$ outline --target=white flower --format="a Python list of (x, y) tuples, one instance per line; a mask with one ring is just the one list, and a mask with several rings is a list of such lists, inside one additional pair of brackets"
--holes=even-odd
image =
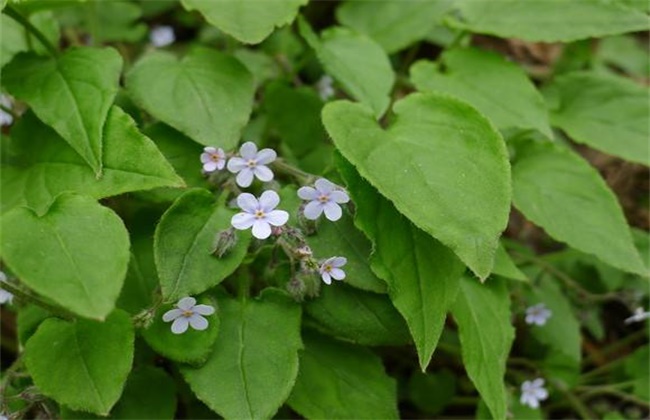
[(206, 172), (212, 172), (216, 170), (222, 170), (226, 163), (226, 157), (223, 149), (219, 148), (209, 147), (205, 147), (203, 152), (200, 157), (200, 159), (203, 164), (203, 170)]
[(174, 29), (170, 26), (157, 26), (152, 29), (149, 34), (149, 38), (152, 45), (156, 47), (164, 47), (169, 45), (175, 42), (176, 38), (175, 37)]
[(271, 229), (270, 225), (277, 226), (282, 226), (288, 221), (289, 215), (286, 211), (280, 210), (275, 210), (280, 201), (278, 194), (274, 191), (265, 191), (258, 199), (250, 193), (242, 193), (237, 198), (237, 205), (244, 211), (233, 216), (231, 222), (233, 227), (240, 230), (244, 230), (252, 227), (252, 235), (259, 239), (267, 239), (271, 234)]
[[(12, 303), (13, 298), (13, 294), (1, 288), (0, 289), (0, 304), (11, 303)], [(0, 283), (8, 281), (5, 273), (1, 271), (0, 272)]]
[(189, 297), (184, 297), (177, 302), (176, 308), (168, 311), (164, 314), (162, 318), (164, 322), (174, 321), (171, 327), (171, 331), (175, 334), (182, 334), (188, 329), (188, 325), (197, 330), (204, 330), (208, 328), (208, 321), (201, 315), (212, 315), (215, 311), (214, 307), (202, 304), (196, 305), (196, 299)]
[(327, 285), (331, 284), (331, 279), (333, 278), (336, 280), (343, 280), (346, 275), (344, 271), (339, 267), (343, 266), (347, 263), (347, 259), (344, 257), (332, 257), (323, 261), (320, 266), (319, 271), (322, 279)]
[(267, 182), (273, 180), (273, 172), (265, 165), (274, 161), (277, 156), (275, 151), (267, 148), (257, 151), (257, 146), (252, 142), (246, 142), (241, 147), (239, 152), (242, 157), (233, 157), (228, 161), (227, 166), (228, 170), (233, 173), (238, 173), (236, 180), (237, 184), (242, 187), (246, 187), (251, 186), (254, 176), (263, 182)]
[(552, 312), (546, 307), (544, 303), (540, 303), (526, 309), (526, 313), (525, 322), (530, 325), (534, 325), (543, 326), (552, 315)]
[(636, 322), (640, 322), (642, 321), (650, 318), (650, 312), (642, 310), (644, 309), (640, 307), (637, 307), (634, 312), (633, 315), (624, 320), (625, 325), (626, 324), (630, 324)]
[(520, 402), (522, 405), (526, 405), (534, 409), (539, 408), (539, 402), (548, 399), (548, 391), (544, 387), (545, 380), (541, 378), (538, 378), (532, 381), (524, 381), (521, 387), (521, 393)]
[(350, 200), (348, 194), (341, 190), (333, 183), (321, 177), (315, 183), (315, 188), (306, 186), (302, 187), (298, 190), (298, 196), (304, 200), (311, 200), (305, 207), (304, 214), (307, 219), (314, 220), (318, 218), (324, 211), (326, 218), (332, 221), (336, 221), (340, 219), (342, 215), (342, 211), (339, 203), (346, 203)]
[(333, 81), (332, 77), (328, 75), (323, 75), (316, 85), (320, 96), (323, 101), (327, 101), (330, 97), (334, 96), (335, 92), (333, 86)]
[[(13, 116), (9, 113), (0, 108), (0, 126), (7, 126), (13, 124)], [(4, 94), (0, 94), (0, 104), (4, 107), (8, 109), (12, 109), (13, 105), (10, 97)]]

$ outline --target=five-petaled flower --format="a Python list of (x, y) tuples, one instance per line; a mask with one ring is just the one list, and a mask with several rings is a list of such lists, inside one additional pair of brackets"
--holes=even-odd
[(252, 235), (259, 239), (267, 239), (271, 234), (271, 225), (276, 226), (282, 226), (288, 221), (289, 215), (286, 211), (280, 210), (275, 210), (280, 201), (278, 194), (274, 191), (265, 191), (258, 199), (250, 193), (242, 193), (237, 198), (237, 204), (244, 211), (232, 216), (231, 223), (233, 227), (240, 230), (244, 230), (252, 227)]
[(537, 378), (532, 381), (524, 381), (521, 387), (521, 394), (520, 401), (522, 405), (526, 405), (534, 409), (539, 408), (539, 402), (548, 399), (548, 391), (544, 387), (545, 380), (541, 378)]
[(637, 308), (636, 308), (632, 316), (629, 317), (624, 320), (624, 324), (629, 324), (637, 322), (640, 322), (650, 318), (650, 312), (648, 311), (644, 311), (643, 308), (639, 307)]
[(157, 26), (150, 31), (149, 36), (150, 41), (153, 46), (158, 47), (164, 47), (170, 45), (175, 42), (176, 37), (175, 36), (174, 29), (170, 26)]
[(252, 142), (246, 142), (241, 147), (239, 153), (241, 157), (234, 157), (230, 158), (227, 164), (228, 170), (233, 173), (237, 173), (236, 182), (240, 187), (249, 187), (252, 183), (255, 177), (264, 182), (271, 181), (274, 177), (273, 172), (265, 165), (272, 162), (276, 159), (277, 155), (274, 150), (267, 148), (257, 151), (257, 146)]
[(526, 309), (526, 313), (525, 322), (530, 325), (534, 325), (543, 326), (552, 315), (552, 312), (546, 307), (544, 303), (540, 303), (529, 307)]
[(344, 257), (332, 257), (325, 260), (320, 264), (319, 271), (322, 279), (326, 284), (330, 285), (332, 277), (336, 280), (343, 280), (346, 275), (344, 271), (339, 267), (343, 266), (347, 263), (347, 259)]
[(315, 181), (315, 188), (307, 186), (301, 187), (298, 191), (298, 196), (302, 199), (311, 201), (304, 207), (304, 214), (307, 219), (315, 220), (324, 212), (327, 219), (331, 221), (336, 221), (340, 219), (342, 215), (340, 204), (346, 203), (350, 200), (348, 194), (343, 191), (336, 185), (326, 179), (322, 178)]
[(196, 330), (204, 330), (208, 328), (208, 321), (201, 315), (212, 315), (215, 311), (213, 306), (202, 304), (196, 305), (196, 299), (189, 297), (184, 297), (178, 301), (175, 308), (168, 311), (164, 314), (162, 318), (164, 322), (168, 322), (173, 321), (171, 331), (175, 334), (181, 334), (185, 332), (189, 326)]
[(226, 163), (226, 156), (223, 149), (219, 148), (209, 147), (205, 147), (203, 152), (200, 157), (205, 172), (212, 172), (216, 170), (222, 170)]

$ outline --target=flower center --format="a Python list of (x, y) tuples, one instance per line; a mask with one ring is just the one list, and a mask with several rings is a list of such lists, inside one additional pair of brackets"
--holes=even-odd
[(319, 196), (318, 201), (320, 201), (322, 203), (327, 203), (329, 200), (329, 195), (325, 194), (323, 194)]
[(254, 168), (256, 165), (256, 160), (252, 159), (250, 159), (249, 161), (248, 159), (247, 166), (250, 168)]
[(220, 158), (217, 154), (212, 154), (210, 157), (212, 161), (217, 162), (221, 159)]
[(264, 218), (265, 214), (262, 210), (256, 210), (255, 214), (255, 218), (258, 219), (260, 219)]
[(326, 266), (325, 264), (324, 271), (328, 273), (332, 271), (333, 268), (332, 265), (328, 264)]
[(193, 311), (191, 310), (183, 310), (182, 315), (184, 317), (188, 318), (192, 316), (193, 315)]

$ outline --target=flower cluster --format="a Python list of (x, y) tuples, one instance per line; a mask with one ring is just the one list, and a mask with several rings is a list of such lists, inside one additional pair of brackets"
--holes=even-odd
[(227, 166), (228, 171), (237, 175), (236, 180), (237, 185), (245, 188), (251, 186), (255, 177), (264, 182), (269, 182), (274, 178), (274, 174), (267, 165), (273, 162), (277, 157), (276, 152), (271, 149), (267, 148), (258, 151), (254, 142), (246, 142), (239, 148), (239, 154), (228, 159), (222, 148), (206, 147), (200, 157), (204, 172), (209, 173), (222, 170)]

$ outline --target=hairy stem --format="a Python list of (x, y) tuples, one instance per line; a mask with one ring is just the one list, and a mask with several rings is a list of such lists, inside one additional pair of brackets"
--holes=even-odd
[(58, 50), (55, 47), (45, 36), (40, 30), (33, 25), (30, 21), (11, 5), (7, 5), (3, 12), (10, 17), (19, 23), (39, 41), (48, 51), (52, 56), (57, 57), (59, 54)]

